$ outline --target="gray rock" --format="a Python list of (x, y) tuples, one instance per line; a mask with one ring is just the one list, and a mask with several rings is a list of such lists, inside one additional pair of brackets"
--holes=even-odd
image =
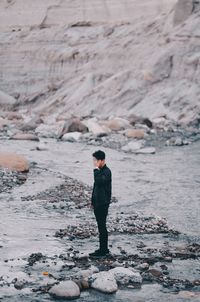
[(137, 283), (141, 284), (142, 282), (142, 278), (139, 272), (131, 268), (132, 269), (121, 267), (117, 267), (108, 271), (113, 274), (117, 282), (122, 285), (126, 285), (130, 283)]
[(61, 282), (57, 285), (55, 285), (49, 290), (49, 294), (54, 297), (56, 298), (69, 299), (67, 300), (78, 298), (80, 295), (80, 290), (78, 286), (75, 282), (68, 280), (70, 281), (65, 281)]
[(104, 293), (113, 293), (117, 291), (118, 289), (117, 283), (113, 274), (109, 272), (99, 272), (101, 273), (93, 274), (90, 279), (91, 285), (91, 287), (95, 289)]

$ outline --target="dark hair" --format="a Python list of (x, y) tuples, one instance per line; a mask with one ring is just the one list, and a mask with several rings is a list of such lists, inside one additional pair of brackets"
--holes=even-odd
[(93, 156), (94, 157), (98, 160), (105, 160), (105, 153), (103, 151), (99, 150), (97, 151), (92, 154)]

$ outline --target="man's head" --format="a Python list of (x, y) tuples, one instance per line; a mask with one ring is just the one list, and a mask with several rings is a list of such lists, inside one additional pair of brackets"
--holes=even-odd
[(99, 150), (95, 152), (91, 155), (93, 155), (93, 159), (94, 165), (95, 166), (99, 168), (102, 168), (105, 164), (105, 153), (103, 151)]

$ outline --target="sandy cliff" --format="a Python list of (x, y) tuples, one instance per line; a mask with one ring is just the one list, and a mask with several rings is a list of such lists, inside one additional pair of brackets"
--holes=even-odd
[[(29, 113), (36, 112), (55, 117), (65, 114), (67, 116), (73, 114), (82, 116), (93, 114), (103, 116), (137, 114), (151, 118), (162, 115), (183, 123), (189, 123), (198, 121), (200, 110), (200, 63), (200, 17), (198, 1), (169, 1), (147, 0), (117, 1), (112, 0), (58, 1), (54, 0), (40, 1), (6, 0), (0, 2), (0, 90), (17, 99), (20, 108), (25, 106)], [(5, 103), (2, 98), (1, 105)]]

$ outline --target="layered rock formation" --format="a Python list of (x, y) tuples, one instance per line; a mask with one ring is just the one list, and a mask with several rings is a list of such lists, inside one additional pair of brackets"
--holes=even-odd
[[(200, 87), (199, 83), (200, 69), (200, 22), (199, 1), (195, 0), (187, 1), (180, 0), (160, 1), (161, 0), (129, 1), (124, 0), (116, 4), (114, 0), (78, 1), (65, 1), (47, 0), (44, 4), (40, 1), (6, 0), (0, 2), (0, 37), (1, 41), (0, 58), (0, 90), (13, 97), (17, 100), (17, 110), (23, 109), (23, 113), (30, 115), (37, 114), (51, 120), (58, 119), (62, 116), (67, 117), (72, 115), (81, 116), (87, 116), (94, 115), (106, 117), (113, 116), (126, 116), (132, 113), (150, 118), (164, 116), (183, 124), (193, 124), (198, 125), (200, 109)], [(5, 100), (0, 106), (5, 108)]]

